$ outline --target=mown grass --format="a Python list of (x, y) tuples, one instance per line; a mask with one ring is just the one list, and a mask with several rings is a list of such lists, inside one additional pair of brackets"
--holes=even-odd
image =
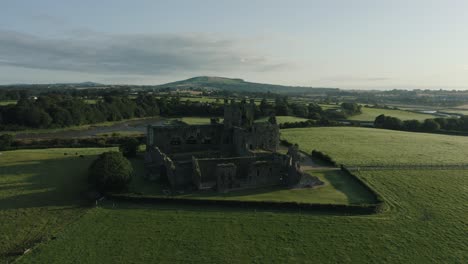
[(64, 227), (75, 220), (84, 213), (81, 192), (87, 189), (86, 177), (88, 166), (97, 154), (110, 150), (105, 148), (69, 149), (21, 150), (1, 152), (0, 159), (0, 262), (11, 259), (15, 253), (21, 252), (34, 243), (45, 240), (57, 233)]
[(377, 166), (388, 165), (404, 165), (423, 164), (444, 165), (467, 164), (468, 148), (468, 141), (466, 137), (423, 133), (408, 132), (369, 128), (347, 127), (326, 127), (322, 128), (309, 128), (287, 129), (281, 130), (281, 137), (293, 143), (298, 143), (301, 149), (310, 154), (313, 149), (321, 151), (331, 156), (338, 164), (353, 165), (373, 165)]
[[(330, 204), (372, 204), (376, 202), (372, 194), (366, 189), (360, 185), (350, 176), (338, 170), (319, 170), (307, 171), (312, 175), (318, 177), (325, 185), (313, 188), (291, 189), (280, 187), (275, 187), (261, 188), (223, 193), (218, 193), (214, 191), (197, 192), (174, 195), (170, 197), (177, 198), (223, 200), (254, 201), (271, 201), (280, 202), (287, 201), (305, 203)], [(134, 168), (140, 168), (135, 170), (135, 176), (131, 184), (129, 192), (134, 193), (148, 197), (165, 197), (162, 186), (156, 182), (149, 182), (142, 177), (144, 173), (142, 169), (144, 165), (142, 160), (134, 160), (133, 163)]]
[(468, 214), (466, 209), (468, 177), (467, 171), (371, 171), (361, 172), (360, 176), (386, 198), (388, 209), (381, 214), (364, 216), (340, 216), (293, 212), (211, 209), (184, 206), (142, 205), (119, 203), (106, 203), (90, 211), (81, 219), (70, 226), (54, 240), (40, 246), (19, 260), (19, 263), (37, 262), (76, 263), (244, 263), (459, 263), (465, 263), (467, 258), (467, 224)]
[(377, 116), (383, 114), (387, 116), (390, 116), (398, 118), (402, 120), (418, 120), (422, 121), (429, 118), (435, 118), (436, 116), (429, 114), (417, 113), (403, 110), (385, 109), (376, 108), (362, 107), (362, 114), (355, 115), (348, 117), (349, 120), (360, 121), (366, 121), (373, 122)]

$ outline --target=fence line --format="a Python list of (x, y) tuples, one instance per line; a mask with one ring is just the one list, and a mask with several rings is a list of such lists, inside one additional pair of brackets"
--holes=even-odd
[(411, 165), (403, 164), (395, 164), (391, 165), (373, 165), (353, 166), (349, 166), (348, 169), (353, 171), (360, 170), (391, 170), (395, 169), (412, 170), (432, 169), (443, 170), (454, 170), (458, 169), (460, 170), (464, 170), (468, 169), (468, 164), (451, 164), (447, 165), (437, 164), (409, 164)]

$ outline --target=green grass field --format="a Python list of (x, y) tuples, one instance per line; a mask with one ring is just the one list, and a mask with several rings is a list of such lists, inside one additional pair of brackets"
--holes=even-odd
[[(96, 155), (108, 149), (89, 148), (87, 149), (56, 149), (7, 151), (1, 152), (0, 159), (0, 262), (11, 257), (7, 253), (23, 251), (36, 242), (46, 240), (60, 231), (66, 226), (77, 219), (85, 212), (79, 193), (87, 188), (86, 182), (87, 168)], [(84, 158), (78, 156), (83, 154)]]
[[(309, 120), (304, 118), (299, 117), (289, 116), (276, 116), (277, 123), (279, 124), (283, 124), (287, 122), (291, 123), (295, 122), (299, 122), (306, 121)], [(269, 118), (267, 117), (266, 117), (259, 119), (255, 120), (255, 122), (267, 122)]]
[(117, 204), (108, 203), (89, 211), (85, 216), (58, 235), (57, 239), (41, 245), (31, 253), (20, 259), (19, 263), (37, 262), (74, 263), (173, 263), (177, 262), (204, 263), (396, 263), (464, 263), (468, 256), (466, 249), (468, 216), (466, 209), (468, 176), (467, 171), (367, 171), (360, 174), (363, 178), (386, 198), (390, 208), (381, 214), (364, 216), (340, 216), (285, 212), (240, 210), (158, 205), (148, 206), (121, 203)]
[(348, 118), (349, 120), (360, 121), (368, 121), (373, 122), (377, 116), (383, 114), (387, 116), (390, 116), (398, 118), (402, 120), (412, 120), (414, 119), (422, 121), (429, 118), (435, 118), (436, 116), (430, 114), (426, 114), (418, 113), (402, 110), (385, 109), (373, 108), (362, 107), (362, 113), (357, 115), (352, 116)]
[[(361, 186), (352, 178), (348, 175), (338, 170), (314, 170), (308, 172), (312, 175), (317, 177), (326, 184), (317, 188), (287, 189), (279, 187), (272, 187), (232, 192), (221, 194), (215, 192), (189, 193), (172, 196), (178, 198), (203, 199), (228, 200), (253, 201), (274, 201), (278, 202), (285, 201), (290, 201), (304, 203), (339, 204), (371, 204), (376, 203), (372, 194), (366, 189)], [(142, 176), (144, 172), (142, 169), (144, 165), (142, 160), (134, 160), (133, 163), (134, 168), (141, 168), (136, 170), (135, 177), (131, 184), (130, 193), (137, 193), (146, 196), (164, 197), (161, 186), (158, 183), (145, 181)]]
[(310, 154), (313, 149), (321, 151), (333, 157), (338, 164), (353, 165), (375, 165), (426, 164), (443, 164), (447, 165), (456, 164), (468, 164), (468, 138), (461, 136), (454, 136), (434, 134), (408, 132), (368, 128), (346, 127), (325, 127), (323, 128), (307, 128), (287, 129), (281, 130), (281, 137), (293, 143), (298, 143), (301, 149)]
[(468, 115), (468, 109), (463, 109), (452, 108), (448, 109), (445, 109), (439, 110), (440, 112), (449, 113), (453, 113), (465, 115)]
[[(80, 208), (79, 194), (84, 186), (85, 172), (92, 156), (99, 153), (104, 149), (53, 149), (39, 150), (7, 151), (0, 156), (0, 251), (7, 252), (38, 240), (45, 241), (28, 253), (18, 259), (19, 263), (170, 263), (178, 262), (203, 263), (442, 263), (465, 263), (468, 258), (468, 217), (467, 202), (468, 170), (395, 170), (361, 171), (357, 175), (382, 196), (386, 204), (384, 212), (378, 214), (348, 216), (301, 212), (166, 205), (141, 205), (108, 201), (89, 209)], [(428, 159), (441, 164), (464, 163), (468, 153), (467, 140), (463, 137), (362, 128), (332, 127), (330, 128), (282, 129), (282, 137), (300, 144), (300, 148), (308, 152), (316, 148), (349, 165), (365, 165), (405, 163), (429, 164)], [(312, 199), (340, 203), (360, 203), (363, 198), (350, 183), (325, 172), (316, 172), (334, 188), (323, 187), (298, 193), (278, 190), (275, 195), (284, 199)], [(272, 199), (272, 193), (244, 194), (247, 199)], [(137, 175), (143, 173), (142, 160), (133, 160)], [(86, 155), (86, 159), (77, 157), (75, 152)], [(151, 191), (152, 185), (148, 184), (143, 192)], [(14, 258), (2, 256), (1, 261)], [(51, 240), (43, 239), (52, 236), (56, 238)]]

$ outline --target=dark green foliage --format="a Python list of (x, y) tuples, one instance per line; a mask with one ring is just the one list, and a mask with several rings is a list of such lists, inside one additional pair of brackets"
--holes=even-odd
[(307, 105), (299, 103), (295, 103), (291, 104), (291, 109), (294, 115), (299, 117), (308, 118), (309, 116), (309, 109)]
[(12, 135), (8, 134), (2, 134), (4, 135), (0, 135), (0, 150), (6, 150), (10, 148), (14, 138)]
[[(280, 129), (297, 128), (315, 127), (322, 126), (345, 126), (345, 124), (332, 120), (330, 120), (326, 118), (322, 118), (318, 120), (310, 120), (294, 122), (287, 122), (280, 124), (279, 125)], [(350, 124), (353, 125), (353, 123)]]
[(407, 129), (405, 130), (413, 131), (417, 131), (421, 129), (421, 122), (417, 120), (406, 120), (404, 121), (403, 122), (403, 126)]
[(309, 119), (320, 120), (322, 116), (323, 114), (324, 116), (324, 112), (321, 106), (315, 103), (309, 103), (308, 108), (308, 117)]
[(276, 115), (282, 116), (286, 116), (291, 114), (292, 112), (288, 105), (288, 102), (287, 97), (277, 97), (275, 101), (275, 111)]
[(436, 131), (440, 129), (440, 127), (439, 123), (432, 119), (426, 119), (422, 125), (423, 132), (424, 131), (426, 131), (431, 132)]
[(0, 130), (18, 130), (30, 128), (52, 128), (63, 127), (109, 121), (116, 121), (138, 117), (156, 116), (160, 114), (157, 99), (149, 95), (142, 95), (135, 99), (131, 99), (126, 96), (107, 95), (95, 104), (88, 104), (80, 97), (76, 97), (65, 95), (50, 94), (50, 95), (39, 96), (37, 100), (24, 98), (19, 100), (16, 105), (12, 105), (0, 106), (0, 116), (1, 121)]
[(422, 123), (417, 120), (408, 120), (402, 121), (397, 118), (383, 115), (379, 115), (374, 122), (374, 126), (377, 128), (381, 128), (397, 130), (401, 130), (423, 132), (437, 132), (441, 131), (445, 133), (456, 133), (462, 134), (468, 132), (468, 116), (463, 116), (459, 118), (441, 118), (427, 119)]
[(127, 157), (135, 157), (137, 154), (138, 148), (140, 144), (140, 143), (136, 138), (130, 137), (129, 136), (120, 146), (120, 150), (126, 158)]
[(374, 122), (374, 126), (378, 128), (382, 128), (398, 130), (403, 129), (403, 122), (399, 119), (394, 117), (382, 115), (378, 115), (380, 116), (377, 116)]
[(133, 169), (130, 162), (119, 152), (105, 152), (98, 157), (91, 165), (89, 169), (89, 182), (95, 185), (98, 190), (104, 192), (110, 191), (115, 192), (121, 191), (125, 189), (130, 181), (133, 173)]
[(341, 108), (345, 115), (354, 115), (362, 113), (361, 110), (362, 106), (356, 103), (351, 103), (345, 102), (341, 104)]
[[(50, 148), (54, 147), (55, 148), (74, 147), (78, 148), (97, 147), (114, 147), (119, 146), (125, 143), (128, 139), (128, 137), (114, 136), (110, 137), (100, 137), (78, 138), (66, 138), (44, 139), (36, 139), (30, 140), (26, 139), (22, 140), (14, 140), (11, 145), (11, 149), (33, 149)], [(145, 138), (142, 136), (134, 137), (138, 142), (142, 142)]]

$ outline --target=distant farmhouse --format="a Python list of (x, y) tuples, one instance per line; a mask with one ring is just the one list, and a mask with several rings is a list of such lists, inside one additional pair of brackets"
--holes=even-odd
[(302, 177), (297, 146), (290, 147), (287, 154), (278, 154), (279, 140), (279, 128), (274, 117), (270, 117), (268, 122), (254, 123), (254, 111), (255, 107), (254, 100), (238, 102), (225, 100), (224, 113), (224, 119), (222, 124), (215, 119), (208, 125), (147, 126), (147, 150), (145, 156), (146, 175), (153, 180), (157, 179), (168, 182), (173, 190), (182, 190), (187, 189), (204, 190), (211, 189), (220, 192), (279, 185), (292, 186), (298, 183)]

